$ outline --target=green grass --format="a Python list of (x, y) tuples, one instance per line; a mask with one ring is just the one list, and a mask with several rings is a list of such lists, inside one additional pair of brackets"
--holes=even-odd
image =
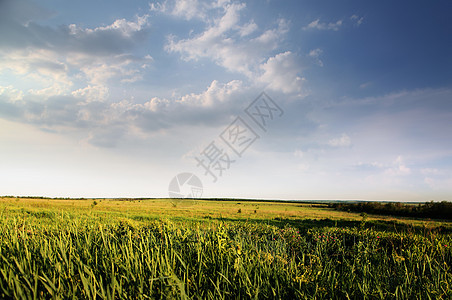
[(162, 299), (173, 298), (204, 299), (257, 298), (300, 299), (312, 298), (363, 299), (412, 299), (421, 298), (450, 299), (452, 295), (452, 260), (450, 223), (419, 220), (361, 216), (357, 213), (338, 212), (321, 205), (281, 203), (202, 201), (189, 203), (182, 201), (176, 202), (162, 199), (123, 201), (107, 199), (83, 200), (26, 199), (4, 198), (0, 202), (0, 299), (58, 299), (62, 298), (115, 299)]

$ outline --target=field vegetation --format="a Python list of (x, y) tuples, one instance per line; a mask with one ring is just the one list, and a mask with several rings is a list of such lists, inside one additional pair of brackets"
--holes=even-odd
[(451, 223), (443, 220), (435, 221), (374, 215), (358, 212), (337, 210), (325, 204), (263, 202), (148, 199), (50, 199), (5, 197), (0, 199), (0, 299), (126, 299), (196, 299), (265, 298), (288, 299), (413, 299), (420, 298), (450, 299), (452, 295), (452, 278)]
[(344, 203), (334, 203), (329, 205), (329, 206), (339, 210), (368, 213), (372, 214), (397, 216), (417, 218), (423, 218), (442, 219), (452, 221), (452, 202), (443, 201), (441, 202), (435, 202), (431, 201), (431, 202), (415, 204), (409, 203), (410, 204), (405, 204), (398, 202), (389, 202), (385, 203), (375, 202)]

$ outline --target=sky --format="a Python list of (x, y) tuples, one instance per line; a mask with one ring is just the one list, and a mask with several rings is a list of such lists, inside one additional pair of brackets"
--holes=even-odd
[(345, 199), (414, 201), (452, 201), (452, 2), (445, 0), (425, 1), (297, 0), (213, 1), (191, 0), (110, 1), (0, 0), (0, 195), (64, 197), (167, 197), (176, 184), (182, 196), (201, 189), (203, 197), (286, 199)]

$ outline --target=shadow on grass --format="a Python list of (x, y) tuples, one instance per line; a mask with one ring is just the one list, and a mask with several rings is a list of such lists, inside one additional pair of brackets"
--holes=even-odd
[(452, 227), (438, 226), (426, 227), (417, 225), (417, 226), (396, 221), (374, 220), (368, 221), (346, 220), (317, 219), (292, 219), (284, 218), (262, 219), (240, 219), (217, 217), (209, 217), (205, 219), (229, 222), (246, 222), (251, 223), (271, 225), (282, 228), (288, 225), (303, 231), (313, 228), (335, 227), (342, 228), (354, 228), (371, 229), (389, 232), (406, 232), (423, 233), (427, 231), (433, 231), (439, 233), (452, 233)]
[[(446, 234), (452, 233), (452, 226), (431, 226), (414, 225), (395, 220), (364, 220), (347, 220), (343, 219), (333, 220), (328, 218), (324, 219), (294, 219), (278, 217), (274, 218), (252, 219), (205, 216), (194, 217), (182, 216), (166, 217), (166, 219), (177, 222), (191, 222), (195, 223), (202, 222), (220, 222), (243, 223), (270, 225), (282, 228), (289, 226), (296, 228), (302, 232), (314, 228), (323, 228), (327, 227), (372, 229), (380, 231), (393, 232), (404, 232), (423, 233), (430, 232)], [(161, 216), (149, 215), (132, 215), (126, 217), (136, 221), (145, 222), (149, 222), (162, 220)]]

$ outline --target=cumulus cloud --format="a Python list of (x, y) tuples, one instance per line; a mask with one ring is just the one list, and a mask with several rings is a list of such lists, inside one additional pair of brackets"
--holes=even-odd
[[(0, 73), (10, 79), (10, 84), (0, 87), (0, 113), (2, 118), (35, 125), (36, 127), (62, 133), (84, 132), (93, 137), (99, 137), (107, 131), (112, 132), (111, 136), (106, 133), (106, 139), (127, 131), (129, 126), (133, 126), (133, 115), (120, 110), (120, 106), (109, 99), (111, 85), (127, 84), (141, 79), (145, 69), (154, 61), (149, 55), (137, 56), (129, 52), (148, 35), (149, 29), (148, 15), (136, 16), (133, 20), (118, 19), (108, 25), (91, 28), (82, 27), (75, 24), (52, 27), (39, 25), (36, 20), (46, 16), (45, 12), (38, 9), (30, 1), (4, 1), (0, 10), (0, 33), (5, 27), (11, 32), (2, 36), (0, 44)], [(108, 145), (104, 141), (97, 144)]]
[[(51, 50), (58, 52), (81, 52), (100, 55), (117, 54), (129, 49), (142, 39), (147, 35), (149, 26), (148, 15), (136, 16), (135, 20), (117, 19), (110, 25), (93, 28), (84, 28), (74, 24), (68, 26), (64, 25), (55, 28), (47, 26), (40, 25), (36, 20), (47, 15), (39, 12), (43, 10), (35, 7), (36, 5), (31, 2), (20, 0), (18, 1), (4, 1), (0, 10), (0, 32), (2, 35), (0, 42), (0, 49), (9, 49), (7, 50), (30, 48)], [(36, 13), (30, 13), (31, 7)]]
[(55, 52), (45, 49), (39, 49), (28, 48), (24, 49), (21, 49), (9, 51), (2, 51), (0, 48), (0, 73), (11, 73), (18, 76), (23, 79), (32, 81), (43, 88), (34, 88), (30, 90), (31, 93), (40, 94), (54, 95), (65, 91), (72, 86), (72, 82), (68, 75), (68, 67), (65, 61), (59, 58)]
[(0, 73), (9, 75), (12, 82), (22, 82), (19, 86), (10, 84), (0, 87), (0, 109), (2, 117), (8, 119), (63, 133), (77, 132), (88, 137), (84, 141), (100, 146), (114, 146), (117, 137), (140, 132), (144, 137), (148, 133), (177, 126), (202, 124), (212, 126), (225, 123), (238, 107), (231, 104), (243, 101), (240, 97), (250, 89), (265, 87), (269, 89), (286, 93), (299, 93), (301, 86), (300, 67), (298, 55), (290, 51), (280, 51), (280, 45), (289, 29), (287, 20), (280, 19), (262, 29), (252, 20), (242, 20), (242, 14), (247, 4), (223, 0), (212, 3), (193, 0), (175, 0), (151, 4), (150, 9), (188, 20), (205, 17), (205, 28), (200, 32), (185, 38), (169, 37), (165, 48), (167, 52), (179, 54), (185, 60), (209, 59), (230, 72), (242, 75), (239, 79), (222, 82), (213, 79), (203, 91), (170, 97), (149, 96), (148, 101), (142, 98), (136, 103), (132, 96), (124, 97), (111, 93), (113, 89), (142, 80), (146, 70), (154, 61), (150, 55), (137, 54), (133, 51), (149, 34), (149, 16), (145, 14), (129, 19), (120, 18), (107, 25), (89, 28), (75, 24), (53, 27), (40, 25), (32, 13), (19, 19), (6, 17), (0, 21), (15, 29), (15, 35), (5, 35), (0, 42)]
[(93, 57), (82, 55), (75, 56), (68, 58), (69, 62), (78, 68), (88, 82), (97, 85), (101, 85), (106, 83), (111, 79), (116, 79), (123, 83), (132, 82), (142, 79), (143, 72), (152, 61), (152, 58), (148, 57), (138, 57), (128, 54), (122, 54), (113, 56), (98, 58), (100, 57)]
[(338, 31), (342, 25), (343, 23), (342, 19), (335, 22), (325, 23), (320, 22), (320, 19), (316, 19), (303, 28), (305, 30), (317, 29), (318, 30), (327, 30)]
[(128, 83), (142, 79), (144, 69), (153, 61), (150, 56), (140, 57), (127, 53), (147, 35), (149, 26), (148, 15), (136, 16), (134, 20), (118, 19), (109, 25), (92, 28), (84, 28), (74, 24), (54, 28), (40, 25), (34, 21), (40, 16), (32, 13), (19, 13), (19, 8), (33, 7), (32, 3), (23, 0), (15, 2), (7, 1), (3, 8), (17, 16), (12, 16), (4, 12), (0, 13), (3, 17), (1, 28), (9, 28), (15, 33), (2, 36), (0, 44), (0, 74), (5, 74), (14, 81), (22, 82), (29, 85), (29, 89), (21, 92), (44, 97), (64, 95), (72, 95), (78, 97), (86, 97), (92, 100), (104, 101), (108, 95), (108, 84), (111, 79), (120, 83)]
[(228, 102), (240, 100), (243, 92), (241, 81), (234, 80), (224, 84), (215, 80), (203, 91), (169, 99), (165, 98), (153, 97), (147, 102), (140, 104), (125, 100), (117, 102), (109, 102), (91, 101), (103, 96), (107, 91), (91, 86), (78, 90), (67, 96), (49, 96), (45, 98), (34, 95), (27, 95), (11, 86), (0, 86), (0, 113), (3, 118), (36, 125), (37, 127), (51, 129), (57, 132), (68, 133), (79, 130), (87, 134), (85, 141), (97, 146), (112, 147), (126, 134), (141, 133), (137, 138), (144, 138), (156, 131), (189, 125), (194, 126), (198, 124), (213, 126), (226, 122), (233, 113)]
[(128, 38), (132, 37), (134, 34), (140, 31), (144, 28), (148, 26), (148, 15), (144, 15), (142, 16), (137, 16), (135, 21), (129, 21), (125, 19), (119, 19), (114, 21), (111, 25), (98, 27), (94, 29), (84, 29), (79, 27), (75, 24), (69, 25), (69, 30), (72, 35), (86, 35), (93, 34), (97, 32), (117, 32)]
[(279, 90), (285, 93), (301, 92), (301, 85), (304, 79), (297, 75), (300, 71), (300, 67), (296, 55), (288, 50), (287, 52), (281, 53), (269, 58), (265, 63), (259, 67), (264, 71), (258, 78), (259, 81), (267, 85), (268, 88), (275, 90)]
[(256, 58), (251, 51), (253, 47), (245, 42), (239, 42), (229, 35), (239, 32), (246, 33), (250, 25), (246, 25), (245, 29), (238, 26), (240, 17), (239, 13), (246, 5), (234, 3), (223, 8), (223, 15), (213, 20), (214, 25), (210, 26), (203, 32), (193, 38), (177, 40), (174, 36), (170, 37), (168, 44), (166, 47), (167, 51), (180, 53), (185, 60), (197, 60), (204, 57), (210, 58), (218, 64), (231, 71), (238, 72), (251, 76), (250, 66)]
[(200, 94), (196, 94), (192, 93), (184, 96), (177, 102), (186, 103), (190, 105), (203, 106), (212, 106), (217, 103), (227, 101), (231, 95), (241, 90), (242, 86), (242, 82), (238, 80), (234, 80), (224, 84), (219, 83), (217, 80), (214, 80), (205, 92)]
[[(186, 125), (206, 124), (211, 125), (228, 120), (232, 108), (227, 104), (237, 98), (247, 89), (239, 79), (223, 83), (213, 79), (204, 91), (169, 98), (161, 97), (152, 97), (146, 102), (136, 103), (130, 100), (112, 100), (110, 89), (112, 85), (128, 84), (142, 79), (144, 72), (153, 61), (151, 55), (138, 56), (128, 52), (147, 35), (149, 24), (147, 14), (131, 20), (119, 19), (108, 25), (92, 28), (85, 28), (75, 24), (53, 28), (40, 26), (31, 19), (15, 24), (21, 27), (23, 36), (32, 33), (43, 43), (28, 42), (24, 47), (18, 47), (12, 41), (9, 47), (0, 47), (0, 73), (7, 74), (15, 80), (24, 82), (21, 88), (12, 85), (0, 86), (0, 109), (2, 118), (35, 125), (36, 127), (62, 133), (78, 132), (82, 135), (86, 135), (85, 141), (98, 146), (111, 147), (125, 135), (141, 134), (141, 138), (153, 132), (168, 128)], [(238, 24), (239, 12), (245, 4), (230, 4), (224, 1), (217, 1), (215, 9), (225, 10), (225, 14), (212, 27), (210, 35), (220, 39), (222, 34), (232, 30), (239, 36), (251, 35), (257, 27), (252, 21), (242, 26)], [(174, 12), (176, 15), (190, 9), (189, 1), (177, 1)], [(200, 54), (208, 50), (199, 47)], [(194, 57), (201, 55), (193, 52)], [(205, 33), (206, 40), (210, 33)], [(17, 22), (12, 19), (7, 22)]]
[(24, 93), (21, 91), (17, 89), (16, 89), (11, 85), (7, 86), (0, 86), (0, 96), (8, 102), (13, 103), (17, 101), (19, 101), (23, 99)]
[(251, 34), (257, 30), (258, 28), (257, 24), (252, 21), (250, 21), (250, 22), (244, 25), (239, 29), (239, 33), (241, 37), (247, 36)]
[(159, 112), (173, 110), (182, 106), (189, 107), (208, 108), (230, 101), (233, 96), (243, 90), (243, 83), (239, 80), (234, 80), (227, 83), (223, 84), (216, 80), (213, 80), (208, 88), (203, 93), (192, 93), (181, 96), (172, 100), (165, 98), (154, 97), (142, 106), (154, 112)]
[(196, 0), (177, 0), (179, 1), (175, 1), (175, 5), (172, 11), (172, 15), (184, 17), (188, 20), (189, 20), (195, 17), (201, 18), (205, 17), (204, 13), (203, 12), (200, 8), (200, 3)]
[(174, 36), (170, 36), (166, 48), (167, 52), (179, 53), (183, 59), (187, 61), (208, 58), (229, 71), (245, 75), (251, 82), (262, 84), (266, 87), (286, 93), (300, 92), (302, 78), (300, 76), (300, 64), (295, 54), (289, 51), (282, 52), (273, 56), (269, 54), (278, 49), (288, 30), (288, 22), (281, 18), (272, 29), (260, 30), (257, 24), (252, 20), (244, 23), (241, 19), (241, 13), (247, 6), (243, 3), (230, 3), (224, 0), (220, 5), (218, 1), (216, 8), (222, 12), (217, 16), (206, 22), (207, 28), (202, 32), (192, 37), (184, 39), (179, 39)]
[(89, 102), (94, 101), (105, 101), (107, 98), (109, 94), (108, 88), (106, 86), (100, 85), (88, 85), (88, 86), (76, 90), (71, 93), (74, 97), (85, 99)]
[[(15, 34), (3, 34), (0, 44), (0, 72), (8, 69), (20, 74), (25, 74), (31, 70), (48, 74), (67, 72), (68, 68), (66, 61), (81, 58), (81, 62), (90, 63), (85, 59), (94, 57), (103, 58), (119, 57), (131, 49), (147, 35), (149, 26), (148, 15), (136, 16), (135, 20), (117, 19), (110, 25), (93, 28), (84, 28), (74, 24), (67, 26), (63, 25), (56, 28), (40, 25), (34, 21), (35, 15), (30, 13), (20, 18), (8, 15), (8, 9), (2, 11), (2, 28), (7, 28)], [(17, 8), (23, 6), (28, 7), (33, 5), (27, 1), (7, 2), (2, 8), (9, 8), (11, 14), (17, 13)]]
[(166, 0), (161, 2), (150, 3), (149, 6), (150, 10), (163, 13), (167, 13), (174, 16), (181, 17), (187, 20), (190, 20), (194, 18), (205, 18), (205, 4), (201, 3), (197, 0), (176, 0), (170, 2)]

